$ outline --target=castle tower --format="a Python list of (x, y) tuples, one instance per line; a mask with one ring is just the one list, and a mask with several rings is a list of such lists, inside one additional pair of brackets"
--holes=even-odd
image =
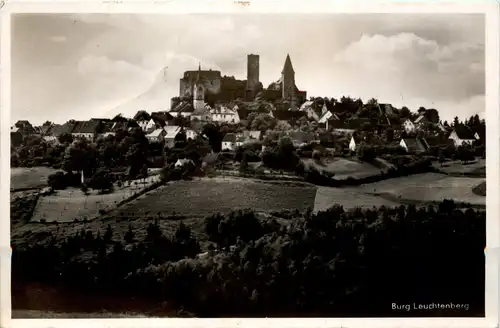
[(282, 93), (282, 99), (291, 102), (291, 110), (295, 110), (296, 106), (295, 73), (291, 61), (289, 54), (287, 55), (284, 66), (282, 72), (281, 79), (282, 87), (281, 85)]
[(200, 75), (201, 69), (201, 65), (200, 63), (197, 76), (193, 89), (193, 106), (195, 110), (203, 110), (205, 107), (205, 87), (202, 80), (201, 79)]
[(257, 87), (259, 84), (259, 55), (249, 54), (247, 57), (247, 81), (246, 88), (247, 100), (253, 100), (256, 95)]

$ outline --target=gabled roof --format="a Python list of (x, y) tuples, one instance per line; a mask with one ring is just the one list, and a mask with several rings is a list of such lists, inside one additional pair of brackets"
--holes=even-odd
[(222, 141), (223, 142), (232, 142), (232, 143), (236, 142), (237, 138), (235, 133), (227, 133), (224, 137)]
[(76, 122), (72, 121), (68, 121), (62, 125), (54, 125), (52, 129), (51, 130), (51, 134), (57, 137), (61, 135), (62, 134), (66, 134), (64, 133), (70, 134), (73, 132), (76, 125)]
[(274, 110), (273, 112), (272, 110), (272, 115), (278, 120), (288, 121), (293, 120), (297, 120), (303, 117), (306, 117), (306, 113), (302, 111), (290, 111), (278, 110)]
[(164, 126), (163, 129), (165, 130), (166, 134), (165, 138), (168, 139), (174, 139), (177, 134), (181, 131), (181, 127), (179, 126)]
[(165, 131), (164, 129), (157, 129), (153, 131), (146, 136), (149, 137), (157, 137), (161, 135), (161, 134), (166, 132)]
[(299, 110), (304, 111), (306, 110), (314, 104), (314, 103), (315, 102), (310, 100), (305, 102), (301, 105)]
[(142, 121), (147, 120), (145, 121), (149, 120), (151, 115), (147, 112), (143, 110), (140, 110), (134, 115), (133, 119), (137, 121)]
[(164, 121), (164, 122), (173, 120), (174, 118), (170, 113), (165, 111), (160, 111), (162, 112), (155, 112), (151, 113), (151, 117), (158, 120)]
[(427, 148), (425, 141), (419, 138), (404, 138), (401, 140), (403, 140), (409, 151), (417, 152), (420, 151), (425, 151)]
[(320, 118), (318, 122), (321, 123), (326, 123), (327, 120), (339, 120), (338, 116), (330, 111), (326, 111)]
[(97, 120), (90, 120), (88, 121), (76, 121), (75, 125), (73, 129), (72, 133), (95, 133), (99, 132), (99, 128), (101, 127), (101, 122)]
[(346, 121), (337, 120), (333, 119), (328, 120), (328, 124), (335, 129), (344, 129), (355, 130), (361, 128), (364, 123), (368, 123), (371, 121), (368, 119), (358, 118), (360, 119), (353, 119)]
[(190, 102), (186, 101), (180, 101), (175, 107), (170, 110), (170, 113), (190, 113), (194, 112), (194, 108), (193, 106)]
[(453, 132), (454, 131), (460, 139), (465, 140), (471, 140), (475, 139), (474, 137), (474, 133), (467, 127), (463, 125), (460, 125), (455, 127), (454, 128)]

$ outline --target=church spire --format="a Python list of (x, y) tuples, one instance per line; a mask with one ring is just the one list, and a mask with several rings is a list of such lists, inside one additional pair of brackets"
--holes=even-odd
[(293, 68), (289, 54), (287, 54), (287, 55), (283, 69), (282, 74), (286, 72), (294, 72)]

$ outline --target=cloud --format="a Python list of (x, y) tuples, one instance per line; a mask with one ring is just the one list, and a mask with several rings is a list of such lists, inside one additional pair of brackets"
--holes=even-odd
[[(12, 62), (13, 88), (13, 119), (34, 119), (41, 121), (55, 117), (84, 117), (94, 113), (104, 113), (148, 90), (156, 80), (163, 78), (162, 68), (167, 67), (166, 81), (161, 89), (169, 97), (178, 95), (180, 78), (185, 70), (197, 69), (199, 63), (206, 69), (220, 70), (222, 74), (246, 79), (246, 54), (260, 54), (260, 78), (265, 86), (278, 79), (287, 53), (291, 56), (296, 75), (297, 86), (312, 96), (340, 97), (346, 95), (368, 99), (374, 97), (384, 102), (429, 107), (435, 106), (445, 116), (453, 115), (453, 108), (458, 108), (469, 116), (468, 107), (472, 108), (484, 94), (484, 19), (479, 15), (231, 15), (224, 14), (158, 15), (100, 14), (77, 14), (73, 15), (37, 15), (18, 17), (13, 20), (13, 58)], [(68, 39), (62, 42), (62, 30)]]
[[(351, 43), (334, 57), (334, 61), (345, 80), (344, 91), (350, 94), (358, 93), (361, 98), (368, 98), (374, 96), (387, 101), (398, 103), (415, 103), (417, 100), (423, 102), (417, 106), (434, 107), (443, 111), (443, 116), (449, 117), (454, 114), (456, 108), (462, 108), (458, 111), (467, 115), (466, 107), (470, 106), (469, 113), (473, 110), (477, 112), (484, 111), (484, 106), (478, 110), (472, 107), (478, 105), (478, 99), (484, 99), (485, 86), (484, 75), (484, 46), (477, 43), (457, 42), (443, 45), (433, 40), (428, 40), (411, 33), (401, 33), (391, 36), (363, 34), (360, 39)], [(441, 109), (437, 108), (438, 102), (446, 108)]]

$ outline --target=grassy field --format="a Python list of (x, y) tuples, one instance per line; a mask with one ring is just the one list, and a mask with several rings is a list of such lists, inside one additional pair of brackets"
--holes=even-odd
[(71, 222), (75, 219), (92, 219), (99, 215), (99, 210), (109, 210), (113, 208), (120, 202), (130, 197), (135, 193), (152, 184), (153, 182), (158, 180), (159, 176), (152, 176), (145, 180), (145, 184), (140, 181), (133, 181), (132, 185), (128, 186), (116, 187), (114, 193), (100, 195), (91, 190), (91, 194), (85, 195), (80, 189), (70, 188), (58, 191), (52, 195), (40, 197), (32, 217), (31, 221), (39, 221), (44, 220), (48, 222), (56, 221), (59, 222)]
[(331, 172), (335, 173), (334, 179), (345, 179), (349, 177), (358, 178), (362, 178), (368, 176), (374, 175), (380, 173), (381, 169), (374, 166), (370, 164), (342, 158), (335, 158), (333, 159), (323, 159), (321, 164), (319, 164), (315, 161), (311, 159), (303, 160), (306, 166), (312, 166), (319, 171), (324, 171)]
[(432, 173), (426, 173), (424, 174), (418, 174), (394, 179), (390, 179), (367, 185), (359, 186), (360, 190), (367, 193), (385, 193), (408, 200), (429, 201), (441, 201), (445, 199), (452, 199), (457, 202), (462, 202), (480, 205), (486, 205), (486, 198), (473, 193), (472, 189), (485, 180), (479, 178), (451, 177), (442, 174)]
[(10, 189), (35, 188), (42, 187), (47, 185), (47, 179), (49, 175), (58, 171), (54, 169), (46, 167), (36, 167), (32, 168), (11, 168), (11, 184)]
[(296, 209), (303, 210), (309, 207), (313, 208), (316, 191), (316, 187), (310, 185), (294, 186), (290, 184), (277, 184), (254, 181), (247, 179), (203, 179), (201, 180), (172, 182), (144, 195), (116, 210), (127, 217), (148, 216), (156, 216), (158, 212), (167, 215), (177, 214), (192, 217), (203, 217), (218, 212), (224, 213), (238, 209), (250, 208), (259, 211), (277, 211), (285, 209)]
[(319, 187), (316, 194), (314, 209), (314, 212), (325, 210), (336, 204), (342, 205), (346, 210), (348, 209), (357, 207), (366, 208), (378, 207), (383, 205), (388, 206), (396, 206), (400, 204), (381, 197), (364, 193), (361, 189), (356, 187), (352, 188), (343, 188)]
[(470, 163), (464, 165), (461, 161), (452, 161), (444, 163), (442, 167), (439, 163), (434, 163), (434, 166), (441, 171), (445, 173), (451, 174), (472, 173), (481, 173), (485, 174), (486, 165), (486, 161), (483, 159), (478, 159), (474, 162)]

